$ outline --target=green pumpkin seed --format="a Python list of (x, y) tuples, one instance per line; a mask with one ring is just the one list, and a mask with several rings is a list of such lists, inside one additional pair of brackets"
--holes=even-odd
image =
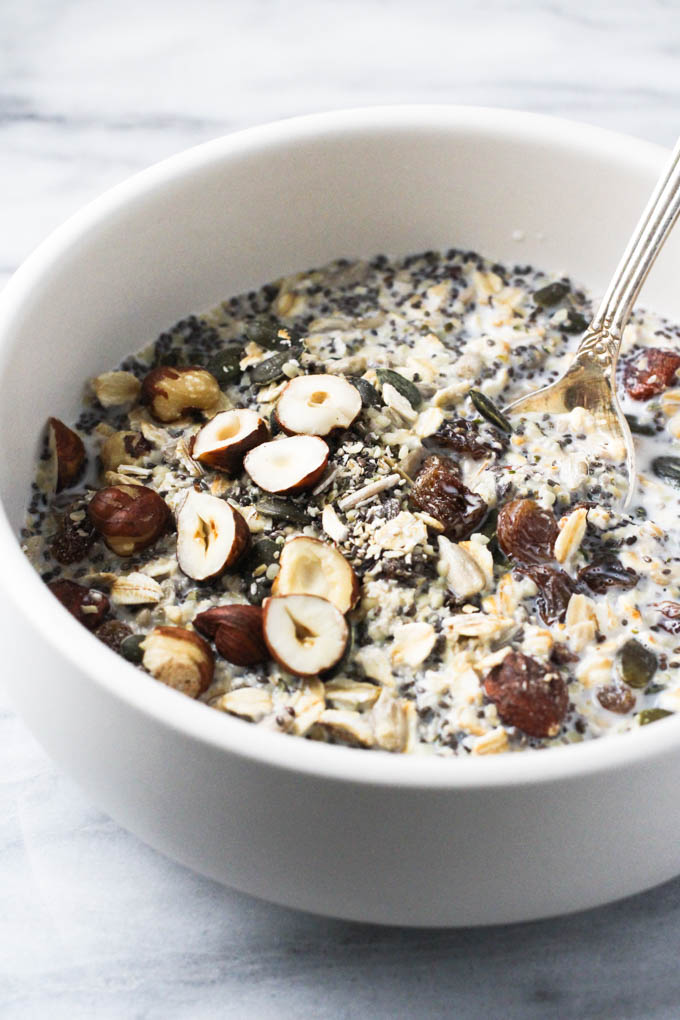
[(355, 376), (348, 376), (347, 379), (359, 392), (362, 400), (363, 407), (372, 407), (379, 408), (383, 405), (380, 395), (375, 387), (367, 380), (361, 377)]
[(676, 485), (680, 485), (680, 458), (669, 456), (661, 456), (654, 459), (651, 466), (654, 473), (657, 477)]
[(306, 512), (304, 508), (282, 497), (276, 497), (272, 496), (263, 498), (256, 504), (256, 508), (260, 513), (297, 524), (308, 524), (309, 520)]
[(478, 390), (470, 389), (469, 395), (475, 408), (488, 422), (501, 430), (509, 433), (513, 432), (513, 427), (507, 418), (496, 406), (492, 401)]
[(146, 634), (131, 634), (123, 640), (120, 647), (120, 651), (123, 657), (130, 662), (137, 664), (142, 662), (144, 651), (141, 647), (142, 642), (146, 639)]
[(248, 557), (248, 567), (252, 570), (263, 564), (268, 566), (277, 561), (281, 548), (274, 540), (266, 538), (262, 538), (253, 542)]
[(584, 333), (587, 329), (589, 325), (588, 320), (581, 313), (569, 310), (566, 321), (561, 324), (560, 328), (567, 333), (574, 334)]
[(205, 367), (215, 378), (221, 387), (234, 382), (241, 377), (240, 361), (243, 356), (242, 347), (232, 344), (212, 357)]
[(258, 385), (275, 382), (285, 377), (282, 367), (290, 361), (299, 359), (304, 350), (304, 345), (300, 344), (285, 349), (262, 361), (251, 369), (251, 380)]
[(628, 414), (625, 417), (632, 433), (647, 436), (652, 436), (656, 435), (656, 429), (653, 423), (641, 423), (636, 415)]
[(630, 638), (620, 649), (617, 657), (621, 677), (628, 686), (635, 689), (645, 688), (656, 672), (658, 664), (656, 655), (634, 638)]
[(381, 385), (388, 384), (394, 387), (411, 405), (415, 410), (422, 404), (422, 397), (415, 383), (407, 379), (398, 373), (388, 369), (377, 369), (376, 374)]
[(637, 715), (639, 725), (645, 725), (674, 714), (673, 712), (659, 708), (650, 708), (642, 711)]
[(245, 333), (247, 339), (268, 350), (279, 351), (290, 349), (303, 335), (299, 330), (282, 325), (275, 319), (264, 316), (259, 316), (246, 326)]
[(539, 306), (545, 308), (554, 306), (562, 302), (569, 292), (569, 288), (565, 283), (559, 282), (553, 282), (545, 286), (534, 292), (533, 297), (535, 303)]

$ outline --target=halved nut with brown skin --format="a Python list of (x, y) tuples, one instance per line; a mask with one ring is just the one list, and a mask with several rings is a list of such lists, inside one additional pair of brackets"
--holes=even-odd
[(57, 475), (56, 488), (58, 492), (73, 484), (79, 477), (85, 465), (86, 455), (84, 444), (80, 436), (58, 419), (51, 416), (48, 420), (48, 444), (56, 460)]
[(211, 608), (197, 615), (193, 621), (194, 626), (204, 635), (214, 640), (218, 651), (226, 660), (236, 665), (245, 666), (253, 665), (267, 661), (270, 657), (263, 636), (263, 612), (260, 606), (240, 604), (230, 604)]
[(171, 515), (168, 506), (160, 495), (154, 490), (142, 485), (117, 485), (103, 488), (96, 493), (86, 509), (90, 520), (109, 548), (119, 556), (130, 556), (153, 544), (166, 529)]
[(152, 415), (159, 421), (169, 423), (177, 420), (191, 410), (206, 411), (216, 407), (222, 395), (217, 380), (205, 369), (195, 366), (179, 367), (161, 366), (150, 371), (142, 381), (141, 401), (148, 406)]
[(313, 538), (299, 536), (289, 540), (284, 544), (280, 557), (280, 569), (272, 587), (272, 595), (306, 594), (317, 595), (330, 601), (344, 614), (354, 607), (359, 596), (359, 584), (353, 568), (343, 555), (333, 546)]
[(141, 645), (143, 652), (142, 666), (156, 679), (192, 698), (196, 698), (206, 691), (212, 681), (214, 670), (214, 659), (211, 649), (205, 640), (194, 632), (181, 627), (171, 626), (159, 626), (150, 631)]
[(269, 431), (265, 422), (255, 411), (247, 409), (234, 409), (217, 413), (195, 436), (192, 449), (192, 457), (203, 464), (232, 475), (239, 473), (242, 468), (244, 455), (250, 450), (269, 439)]
[(276, 417), (282, 429), (287, 433), (325, 436), (336, 430), (348, 428), (358, 416), (362, 407), (361, 396), (357, 388), (341, 376), (326, 374), (315, 374), (295, 377), (286, 386), (276, 406)]
[(261, 444), (249, 452), (244, 459), (244, 468), (254, 483), (267, 492), (278, 494), (292, 493), (313, 487), (322, 476), (329, 458), (329, 448), (323, 439), (315, 436), (296, 435)]
[(223, 499), (191, 488), (177, 515), (177, 556), (179, 567), (188, 577), (200, 581), (219, 575), (227, 568), (233, 566), (250, 545), (250, 532), (242, 515)]
[(349, 635), (349, 628), (342, 613), (330, 601), (315, 595), (291, 595), (268, 597), (263, 604), (263, 629), (265, 641), (273, 658), (287, 671), (301, 677), (313, 677), (333, 667), (341, 659), (346, 647)]

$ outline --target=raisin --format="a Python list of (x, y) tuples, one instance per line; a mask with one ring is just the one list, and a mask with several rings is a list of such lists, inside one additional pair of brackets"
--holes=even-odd
[(56, 533), (50, 548), (52, 555), (57, 562), (63, 565), (68, 565), (85, 559), (96, 537), (96, 531), (84, 511), (84, 504), (75, 503), (68, 507), (59, 522)]
[(571, 596), (579, 591), (579, 586), (565, 571), (550, 565), (543, 564), (530, 567), (525, 571), (531, 578), (539, 589), (536, 606), (538, 613), (547, 624), (564, 621), (568, 604)]
[(477, 424), (467, 419), (453, 419), (443, 423), (437, 431), (425, 440), (424, 445), (428, 447), (445, 449), (456, 453), (460, 456), (467, 456), (476, 461), (503, 453), (508, 444), (505, 438), (487, 439), (481, 436)]
[(541, 508), (532, 499), (515, 499), (503, 506), (499, 511), (497, 525), (497, 534), (500, 547), (503, 552), (518, 562), (526, 565), (543, 563), (553, 559), (555, 542), (559, 532), (558, 526), (552, 511)]
[(658, 620), (658, 625), (664, 630), (672, 634), (676, 634), (680, 633), (680, 603), (669, 601), (665, 601), (651, 606), (656, 609), (662, 614), (662, 619)]
[(123, 444), (125, 450), (133, 460), (141, 459), (151, 452), (153, 448), (151, 443), (140, 433), (127, 432), (124, 437)]
[(107, 597), (95, 589), (89, 589), (71, 580), (62, 579), (50, 583), (48, 587), (51, 592), (74, 617), (89, 630), (95, 630), (102, 622), (109, 610), (109, 601)]
[(651, 348), (641, 352), (634, 361), (629, 361), (624, 370), (624, 386), (629, 396), (636, 400), (647, 400), (654, 396), (659, 394), (676, 381), (676, 373), (680, 365), (680, 354), (666, 349)]
[(636, 701), (635, 696), (629, 688), (619, 683), (614, 683), (598, 688), (597, 699), (604, 709), (619, 714), (627, 714), (635, 707)]
[(512, 652), (507, 654), (503, 661), (489, 672), (484, 680), (484, 690), (488, 698), (495, 703), (501, 720), (507, 725), (514, 726), (533, 737), (551, 737), (557, 735), (568, 708), (568, 696), (567, 685), (559, 674), (551, 671), (538, 661), (519, 652)]
[(487, 513), (487, 505), (482, 497), (468, 489), (460, 478), (453, 461), (433, 454), (426, 459), (414, 482), (410, 497), (412, 504), (441, 522), (444, 526), (446, 537), (456, 541), (465, 539), (474, 532)]
[(600, 594), (605, 592), (612, 587), (618, 587), (627, 590), (634, 588), (638, 580), (638, 575), (635, 570), (623, 566), (620, 561), (615, 558), (604, 558), (594, 561), (581, 569), (578, 573), (578, 580), (584, 583), (592, 592)]
[(120, 653), (122, 644), (126, 638), (130, 636), (133, 632), (130, 626), (124, 622), (119, 620), (110, 620), (97, 627), (94, 635), (115, 652)]

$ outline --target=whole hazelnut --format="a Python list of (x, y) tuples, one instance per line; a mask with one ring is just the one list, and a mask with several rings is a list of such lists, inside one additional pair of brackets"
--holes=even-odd
[(262, 623), (263, 613), (261, 607), (252, 605), (232, 604), (210, 608), (194, 617), (193, 625), (202, 633), (214, 640), (219, 653), (231, 663), (242, 666), (247, 666), (265, 662), (270, 658), (264, 639)]
[(90, 520), (108, 547), (119, 556), (130, 556), (153, 544), (167, 528), (171, 515), (168, 507), (160, 495), (148, 487), (139, 485), (117, 485), (107, 487), (98, 491), (88, 505), (88, 513)]
[(193, 698), (197, 698), (211, 685), (214, 669), (214, 659), (211, 649), (205, 640), (193, 631), (174, 626), (159, 626), (152, 629), (141, 644), (143, 653), (142, 665), (157, 680)]
[(145, 377), (142, 384), (142, 402), (148, 405), (152, 415), (161, 422), (169, 423), (177, 420), (190, 411), (195, 410), (207, 411), (216, 407), (221, 396), (219, 384), (212, 374), (205, 369), (195, 366), (181, 367), (161, 366), (150, 371)]
[(153, 445), (139, 432), (126, 430), (115, 432), (103, 441), (100, 451), (100, 459), (105, 470), (117, 471), (121, 464), (128, 464), (140, 466), (146, 462)]
[(96, 630), (109, 612), (109, 600), (104, 594), (95, 589), (90, 589), (66, 578), (50, 582), (47, 586), (51, 592), (74, 617), (89, 630)]
[(80, 436), (58, 419), (51, 416), (48, 420), (48, 443), (56, 459), (57, 477), (56, 487), (58, 492), (72, 484), (79, 478), (85, 464), (86, 456), (84, 444)]

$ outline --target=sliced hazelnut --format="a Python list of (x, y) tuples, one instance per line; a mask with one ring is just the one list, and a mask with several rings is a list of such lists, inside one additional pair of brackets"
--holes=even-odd
[(273, 658), (288, 672), (304, 677), (313, 677), (335, 665), (343, 656), (350, 631), (343, 615), (330, 601), (315, 595), (291, 594), (266, 598), (263, 604), (263, 628), (265, 641)]
[(355, 605), (359, 595), (359, 585), (353, 568), (343, 555), (333, 546), (317, 539), (301, 536), (290, 539), (284, 544), (280, 557), (280, 568), (272, 587), (272, 595), (307, 594), (317, 595), (330, 601), (344, 614)]
[(197, 433), (193, 442), (192, 457), (201, 463), (233, 475), (241, 471), (245, 454), (250, 450), (269, 439), (269, 431), (265, 422), (255, 411), (247, 409), (236, 409), (220, 412)]
[(205, 640), (194, 632), (181, 627), (169, 626), (159, 626), (150, 631), (141, 644), (143, 652), (142, 666), (156, 679), (190, 697), (197, 698), (211, 685), (214, 669), (214, 659), (211, 649)]
[(167, 423), (175, 421), (191, 410), (199, 410), (206, 411), (216, 407), (221, 396), (219, 385), (213, 375), (206, 370), (197, 366), (181, 367), (161, 366), (149, 372), (142, 381), (142, 401), (149, 406), (151, 413), (157, 420)]
[(220, 654), (231, 663), (241, 666), (248, 666), (267, 661), (270, 657), (264, 640), (262, 622), (263, 612), (260, 606), (233, 604), (214, 607), (196, 616), (193, 621), (194, 626), (204, 635), (213, 639)]
[(119, 556), (130, 556), (153, 544), (166, 529), (170, 518), (170, 510), (160, 495), (150, 488), (140, 485), (116, 485), (104, 488), (98, 491), (88, 505), (88, 513), (90, 520), (109, 548)]
[(315, 436), (296, 435), (261, 444), (249, 452), (244, 459), (244, 468), (254, 483), (267, 492), (281, 494), (290, 493), (312, 488), (320, 478), (324, 471), (329, 457), (329, 448), (323, 439)]
[(52, 582), (48, 586), (50, 591), (75, 618), (89, 630), (95, 630), (102, 622), (108, 613), (110, 606), (108, 598), (102, 593), (95, 589), (90, 589), (66, 578)]
[(57, 472), (57, 480), (56, 487), (58, 492), (73, 484), (79, 477), (85, 465), (86, 455), (85, 449), (82, 439), (59, 419), (50, 416), (48, 420), (48, 443), (56, 458)]
[(114, 432), (104, 440), (100, 449), (100, 458), (105, 471), (117, 471), (121, 464), (140, 466), (147, 462), (149, 453), (153, 450), (152, 444), (139, 432), (128, 430)]
[(348, 428), (359, 414), (362, 407), (361, 396), (357, 388), (341, 376), (326, 374), (316, 374), (295, 377), (285, 386), (276, 408), (276, 417), (282, 429), (289, 434), (301, 434), (325, 436), (336, 430)]
[(234, 564), (250, 545), (250, 531), (242, 515), (223, 499), (191, 488), (177, 515), (177, 557), (180, 568), (189, 577), (195, 580), (204, 580), (218, 575)]

